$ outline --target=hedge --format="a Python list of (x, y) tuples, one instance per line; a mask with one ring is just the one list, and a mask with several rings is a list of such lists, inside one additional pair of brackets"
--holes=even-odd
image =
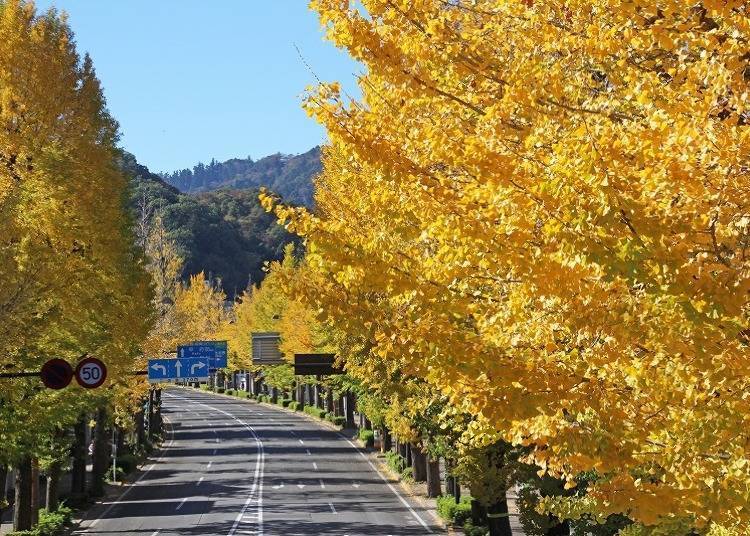
[(63, 534), (67, 525), (71, 522), (73, 513), (69, 507), (62, 505), (55, 511), (50, 513), (45, 509), (39, 510), (39, 522), (32, 530), (26, 531), (9, 532), (6, 536), (57, 536)]
[(288, 409), (295, 411), (300, 411), (301, 409), (301, 405), (300, 403), (296, 401), (292, 401), (288, 406)]
[(315, 406), (305, 405), (303, 411), (313, 416), (321, 419), (325, 419), (326, 411), (323, 409), (319, 408)]
[(466, 496), (462, 497), (459, 503), (456, 503), (454, 496), (448, 495), (444, 495), (437, 498), (437, 511), (440, 517), (453, 524), (461, 526), (465, 524), (465, 522), (471, 518), (471, 497)]
[(360, 429), (358, 433), (359, 439), (364, 443), (366, 447), (370, 448), (374, 447), (374, 431), (365, 429)]

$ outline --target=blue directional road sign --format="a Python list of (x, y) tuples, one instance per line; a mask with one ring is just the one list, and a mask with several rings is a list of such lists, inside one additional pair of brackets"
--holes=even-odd
[(210, 360), (207, 358), (180, 358), (176, 359), (152, 359), (148, 361), (148, 380), (152, 383), (165, 383), (177, 380), (196, 382), (208, 380), (210, 367)]
[(188, 345), (178, 346), (178, 358), (197, 357), (210, 359), (211, 368), (215, 369), (227, 367), (227, 341), (196, 341)]

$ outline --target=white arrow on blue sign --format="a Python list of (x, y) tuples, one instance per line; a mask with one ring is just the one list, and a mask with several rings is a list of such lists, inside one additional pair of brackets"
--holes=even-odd
[(211, 366), (208, 358), (180, 358), (176, 359), (152, 359), (148, 361), (148, 380), (152, 383), (162, 383), (177, 380), (191, 381), (195, 382), (208, 380)]
[(210, 364), (212, 369), (227, 368), (227, 341), (196, 341), (190, 344), (178, 346), (177, 351), (178, 358), (206, 358), (210, 359)]

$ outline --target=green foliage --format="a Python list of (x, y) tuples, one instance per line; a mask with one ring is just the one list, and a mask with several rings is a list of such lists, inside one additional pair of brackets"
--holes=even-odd
[(301, 405), (299, 402), (293, 401), (288, 405), (288, 409), (295, 411), (300, 411), (301, 409)]
[(288, 202), (312, 206), (312, 179), (321, 169), (319, 146), (305, 153), (292, 156), (277, 154), (268, 156), (256, 161), (250, 159), (233, 159), (220, 163), (213, 160), (207, 165), (200, 163), (191, 169), (187, 169), (160, 175), (165, 180), (185, 193), (203, 192), (222, 188), (241, 189), (255, 189), (265, 187), (279, 194)]
[(225, 392), (225, 388), (223, 387), (218, 387), (217, 389), (216, 387), (216, 392), (222, 394)]
[(56, 512), (49, 512), (45, 509), (39, 510), (39, 522), (32, 530), (11, 532), (6, 536), (58, 536), (63, 534), (67, 525), (71, 522), (73, 511), (68, 507), (61, 505)]
[(305, 405), (303, 411), (308, 414), (321, 419), (325, 419), (326, 412), (325, 410), (314, 406)]
[(465, 536), (485, 536), (489, 533), (487, 528), (483, 526), (476, 526), (472, 524), (471, 518), (464, 523), (463, 529)]
[(283, 392), (288, 392), (292, 390), (294, 386), (295, 379), (293, 367), (287, 364), (268, 366), (263, 367), (263, 372), (264, 380), (269, 387), (274, 387)]
[(201, 384), (200, 386), (200, 390), (205, 391), (210, 391), (211, 389), (209, 385), (207, 384)]
[(224, 392), (224, 394), (234, 396), (236, 391), (235, 390), (230, 388), (231, 389), (226, 389)]
[(456, 503), (455, 497), (450, 495), (445, 495), (437, 498), (437, 511), (440, 517), (454, 525), (463, 526), (465, 522), (471, 518), (471, 497), (465, 496), (461, 498), (459, 503)]
[(131, 454), (124, 454), (117, 457), (117, 467), (122, 469), (122, 470), (126, 475), (136, 470), (138, 465), (138, 459), (135, 455)]
[(274, 216), (265, 212), (258, 201), (256, 190), (229, 191), (225, 190), (193, 196), (182, 194), (136, 161), (134, 157), (126, 153), (121, 160), (121, 168), (131, 179), (131, 197), (130, 206), (135, 222), (151, 222), (155, 216), (160, 216), (168, 238), (175, 246), (178, 254), (183, 259), (182, 278), (186, 280), (191, 276), (202, 272), (208, 276), (220, 280), (226, 296), (233, 297), (245, 289), (250, 282), (257, 283), (264, 279), (263, 265), (266, 261), (282, 259), (285, 244), (298, 241), (277, 224)]
[(372, 430), (360, 429), (358, 433), (359, 439), (364, 443), (366, 447), (371, 448), (374, 446), (374, 433)]
[(278, 400), (277, 403), (283, 407), (289, 407), (292, 402), (293, 402), (291, 399), (287, 398), (282, 398)]
[(406, 459), (399, 454), (389, 450), (386, 454), (386, 461), (388, 466), (395, 472), (403, 476), (406, 472), (410, 472), (411, 468), (407, 467)]
[(342, 416), (338, 416), (332, 413), (327, 413), (325, 417), (325, 419), (337, 426), (343, 427), (345, 423), (346, 418)]

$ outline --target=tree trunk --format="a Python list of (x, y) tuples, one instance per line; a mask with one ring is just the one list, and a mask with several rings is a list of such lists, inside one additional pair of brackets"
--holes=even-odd
[(325, 395), (325, 408), (327, 413), (334, 413), (335, 411), (333, 397), (333, 393), (331, 387), (327, 387)]
[(426, 474), (427, 486), (427, 495), (431, 498), (435, 498), (441, 495), (442, 493), (440, 477), (439, 458), (434, 458), (427, 453), (427, 470)]
[(365, 430), (371, 430), (373, 429), (371, 421), (365, 417), (364, 420), (364, 426)]
[(109, 435), (106, 424), (107, 418), (106, 408), (102, 407), (97, 410), (96, 424), (94, 436), (94, 445), (91, 490), (92, 495), (96, 497), (101, 497), (104, 493), (104, 480), (107, 469), (109, 457)]
[(412, 450), (411, 445), (410, 443), (406, 443), (404, 449), (405, 447), (405, 453), (406, 465), (407, 467), (411, 467), (414, 465), (413, 460), (413, 454)]
[(417, 444), (410, 447), (412, 455), (412, 473), (415, 482), (426, 482), (427, 478), (427, 456)]
[(31, 488), (32, 472), (32, 464), (30, 456), (24, 456), (16, 466), (15, 493), (13, 524), (14, 531), (29, 530), (32, 528), (32, 517), (31, 498), (32, 492)]
[(47, 471), (47, 481), (45, 505), (48, 512), (53, 512), (57, 510), (59, 505), (59, 484), (61, 472), (61, 465), (59, 461), (55, 460), (50, 465)]
[(154, 410), (156, 431), (155, 429), (155, 434), (162, 434), (163, 429), (163, 425), (161, 413), (161, 401), (162, 389), (155, 389), (155, 406)]
[(313, 405), (316, 407), (320, 408), (322, 405), (322, 399), (320, 391), (320, 386), (317, 382), (313, 387), (314, 401)]
[(39, 521), (40, 497), (40, 486), (39, 461), (37, 457), (32, 457), (31, 462), (31, 520), (32, 526), (36, 526)]
[(490, 536), (512, 536), (512, 531), (509, 520), (507, 500), (504, 494), (499, 500), (488, 508), (487, 518)]
[(155, 419), (155, 389), (149, 389), (148, 410), (148, 434), (151, 439), (155, 436), (156, 432)]
[(547, 536), (570, 536), (570, 528), (568, 519), (564, 521), (553, 526), (547, 530)]
[(472, 499), (470, 504), (471, 506), (471, 513), (472, 523), (479, 526), (484, 524), (486, 514), (485, 509), (478, 500)]
[(135, 414), (135, 427), (136, 443), (137, 447), (141, 447), (145, 442), (145, 433), (144, 412), (142, 408)]
[(445, 458), (445, 480), (446, 492), (447, 494), (455, 497), (456, 493), (455, 490), (456, 478), (452, 475), (453, 463), (451, 459)]
[[(5, 464), (0, 464), (0, 505), (1, 505), (6, 498), (6, 484), (8, 472), (8, 466)], [(0, 514), (4, 509), (2, 506), (0, 506)]]
[(386, 452), (390, 451), (392, 447), (391, 440), (391, 436), (387, 428), (384, 426), (380, 428), (381, 442), (381, 453), (385, 454)]
[(74, 439), (71, 450), (71, 455), (73, 459), (72, 463), (71, 478), (72, 476), (71, 489), (72, 498), (74, 504), (78, 504), (83, 501), (86, 490), (86, 455), (87, 451), (86, 442), (86, 418), (83, 414), (74, 426)]
[(345, 405), (345, 428), (353, 428), (355, 424), (354, 419), (354, 411), (355, 399), (352, 393), (347, 392), (344, 399)]

